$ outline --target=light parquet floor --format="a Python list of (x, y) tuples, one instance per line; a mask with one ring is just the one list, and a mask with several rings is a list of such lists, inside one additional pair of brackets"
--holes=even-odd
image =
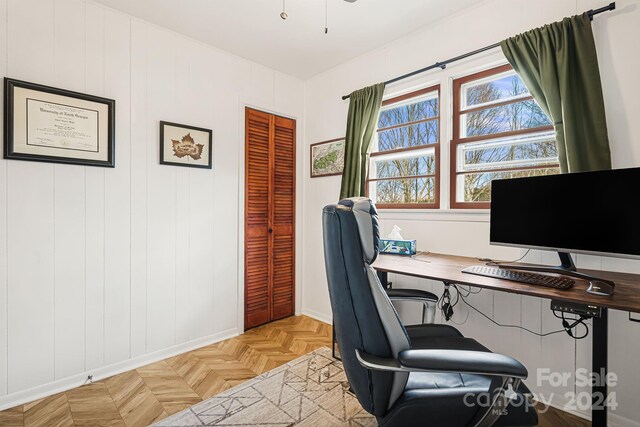
[[(305, 316), (295, 316), (255, 328), (239, 336), (71, 390), (0, 412), (0, 427), (29, 427), (100, 426), (131, 427), (146, 426), (276, 367), (323, 346), (331, 346), (331, 326)], [(553, 409), (541, 416), (541, 426), (589, 426), (586, 421), (557, 410)]]

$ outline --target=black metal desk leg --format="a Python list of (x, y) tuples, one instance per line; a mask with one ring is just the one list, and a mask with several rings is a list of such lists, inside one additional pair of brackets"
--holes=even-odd
[(385, 271), (376, 271), (378, 278), (383, 288), (388, 289), (389, 287), (388, 277), (388, 273)]
[(592, 427), (606, 427), (607, 423), (607, 410), (605, 403), (607, 400), (607, 388), (606, 379), (608, 360), (608, 316), (607, 309), (603, 307), (601, 316), (593, 318), (592, 362), (592, 373), (597, 376), (598, 384), (592, 387)]

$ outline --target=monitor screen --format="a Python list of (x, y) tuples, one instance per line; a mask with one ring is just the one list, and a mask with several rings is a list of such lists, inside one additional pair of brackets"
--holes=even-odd
[(634, 168), (503, 180), (493, 180), (492, 187), (490, 230), (491, 244), (556, 250), (565, 252), (584, 253), (640, 258), (640, 168)]

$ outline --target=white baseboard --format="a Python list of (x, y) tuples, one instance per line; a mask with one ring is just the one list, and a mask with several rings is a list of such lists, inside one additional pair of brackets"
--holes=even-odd
[[(551, 392), (544, 390), (537, 390), (534, 394), (537, 392), (545, 396), (554, 396), (550, 402), (544, 401), (543, 403), (562, 411), (568, 413), (586, 420), (591, 420), (591, 415), (590, 411), (584, 411), (571, 409), (566, 407), (567, 403), (566, 399), (564, 399), (562, 395), (556, 394), (555, 395)], [(627, 418), (609, 409), (607, 416), (608, 420), (607, 425), (610, 427), (640, 427), (640, 421)]]
[(559, 410), (573, 415), (586, 420), (591, 420), (590, 413), (586, 413), (581, 411), (571, 409), (565, 407), (565, 402), (559, 402), (556, 396), (555, 400), (539, 402)]
[(237, 327), (228, 330), (172, 346), (167, 348), (135, 357), (103, 367), (77, 374), (48, 383), (0, 397), (0, 411), (7, 409), (81, 386), (86, 384), (87, 375), (93, 375), (93, 382), (106, 378), (152, 363), (212, 344), (238, 335)]
[(619, 415), (609, 410), (608, 417), (608, 426), (613, 427), (640, 427), (640, 421), (630, 419)]
[(331, 315), (329, 315), (310, 309), (303, 308), (302, 310), (302, 314), (315, 319), (321, 321), (325, 323), (331, 324), (333, 323), (333, 319)]

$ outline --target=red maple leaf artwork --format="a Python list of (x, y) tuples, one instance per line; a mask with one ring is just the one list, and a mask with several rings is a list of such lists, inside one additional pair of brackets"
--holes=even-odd
[(202, 144), (197, 144), (191, 135), (189, 133), (180, 140), (172, 140), (172, 145), (174, 153), (173, 155), (179, 158), (184, 158), (182, 157), (188, 156), (195, 160), (200, 160), (202, 156), (202, 153), (204, 145)]

